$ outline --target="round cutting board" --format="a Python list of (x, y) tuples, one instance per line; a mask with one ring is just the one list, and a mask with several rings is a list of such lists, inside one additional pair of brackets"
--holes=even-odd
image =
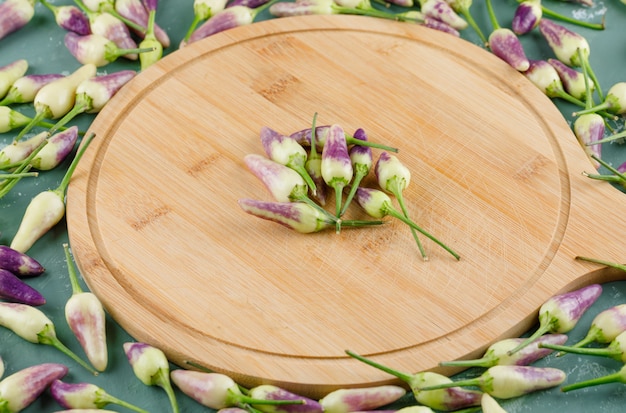
[[(618, 261), (624, 252), (624, 195), (610, 185), (581, 175), (593, 168), (556, 106), (523, 76), (488, 52), (464, 40), (416, 25), (355, 16), (307, 16), (269, 20), (224, 32), (173, 53), (132, 80), (97, 117), (90, 130), (97, 135), (75, 173), (69, 189), (67, 217), (70, 241), (81, 273), (115, 320), (135, 338), (161, 348), (173, 362), (188, 368), (188, 361), (231, 375), (244, 386), (271, 382), (308, 395), (320, 395), (332, 389), (394, 382), (392, 377), (345, 355), (346, 348), (405, 372), (435, 369), (440, 361), (477, 356), (493, 341), (522, 333), (534, 325), (538, 307), (553, 294), (622, 276), (573, 258), (582, 255)], [(428, 260), (424, 262), (407, 226), (391, 217), (382, 226), (303, 235), (244, 213), (236, 202), (243, 198), (272, 200), (267, 190), (247, 169), (242, 158), (249, 153), (263, 154), (259, 136), (263, 125), (287, 134), (309, 127), (317, 111), (319, 124), (339, 124), (349, 133), (363, 127), (370, 140), (399, 148), (398, 157), (413, 173), (404, 195), (411, 218), (462, 255), (459, 261), (422, 236)], [(366, 220), (364, 212), (354, 203), (348, 216)], [(377, 185), (370, 174), (364, 184)]]

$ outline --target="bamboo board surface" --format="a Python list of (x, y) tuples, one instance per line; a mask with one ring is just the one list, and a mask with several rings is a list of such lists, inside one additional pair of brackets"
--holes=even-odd
[[(306, 394), (319, 395), (336, 388), (390, 383), (392, 377), (344, 355), (347, 348), (405, 372), (436, 369), (439, 361), (479, 355), (492, 341), (526, 332), (536, 321), (537, 308), (552, 295), (594, 282), (617, 279), (620, 275), (574, 259), (577, 254), (617, 260), (624, 247), (618, 241), (626, 229), (623, 219), (623, 194), (609, 185), (580, 175), (593, 168), (559, 111), (534, 85), (490, 53), (452, 36), (414, 25), (352, 16), (307, 16), (272, 20), (224, 32), (179, 50), (134, 78), (97, 117), (90, 130), (97, 136), (79, 165), (68, 191), (68, 233), (79, 270), (115, 320), (135, 338), (161, 348), (173, 362), (185, 367), (186, 359), (229, 374), (242, 384), (275, 383)], [(462, 255), (459, 262), (423, 237), (429, 260), (423, 262), (407, 226), (391, 218), (381, 227), (302, 235), (243, 213), (236, 203), (240, 198), (271, 199), (268, 192), (243, 164), (245, 154), (263, 153), (258, 134), (264, 125), (286, 134), (309, 127), (316, 111), (319, 124), (339, 123), (349, 133), (362, 126), (372, 140), (398, 147), (398, 158), (412, 171), (412, 180), (404, 195), (412, 218)], [(366, 218), (355, 204), (349, 215)]]

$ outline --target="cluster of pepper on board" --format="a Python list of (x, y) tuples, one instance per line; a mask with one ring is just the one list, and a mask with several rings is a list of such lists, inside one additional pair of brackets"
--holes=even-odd
[[(356, 14), (423, 25), (456, 36), (471, 29), (486, 48), (524, 74), (551, 98), (563, 100), (580, 107), (572, 124), (574, 134), (601, 172), (588, 174), (590, 179), (602, 179), (624, 186), (626, 163), (614, 165), (602, 160), (602, 144), (620, 144), (626, 133), (620, 131), (626, 107), (626, 83), (617, 82), (605, 90), (590, 64), (590, 47), (584, 36), (570, 28), (575, 25), (586, 30), (605, 30), (604, 23), (581, 21), (556, 13), (537, 0), (520, 1), (512, 13), (510, 28), (500, 24), (489, 0), (485, 1), (492, 29), (483, 32), (473, 17), (471, 1), (407, 0), (381, 5), (367, 1), (307, 0), (284, 2), (263, 0), (195, 1), (189, 12), (194, 18), (180, 44), (172, 46), (167, 31), (157, 24), (159, 7), (156, 0), (78, 1), (61, 5), (42, 0), (7, 0), (0, 4), (0, 49), (2, 39), (32, 28), (35, 12), (53, 20), (65, 33), (64, 46), (82, 66), (71, 73), (30, 73), (28, 60), (0, 61), (0, 133), (14, 132), (13, 140), (0, 150), (0, 200), (18, 190), (23, 180), (37, 179), (38, 175), (69, 164), (57, 188), (43, 191), (30, 201), (16, 234), (1, 234), (12, 242), (0, 249), (0, 325), (26, 341), (54, 347), (70, 359), (30, 366), (0, 377), (0, 411), (16, 412), (27, 408), (42, 398), (52, 398), (62, 408), (73, 411), (99, 410), (110, 404), (137, 411), (145, 410), (109, 394), (95, 384), (63, 380), (76, 363), (95, 376), (108, 369), (106, 315), (96, 296), (81, 289), (67, 244), (63, 246), (73, 292), (64, 309), (67, 324), (81, 346), (88, 361), (81, 358), (57, 337), (55, 323), (40, 308), (45, 305), (45, 291), (36, 291), (28, 282), (46, 271), (28, 251), (46, 233), (62, 223), (65, 212), (65, 192), (75, 166), (94, 136), (84, 136), (77, 126), (67, 126), (82, 114), (97, 114), (114, 95), (140, 71), (157, 62), (165, 53), (225, 30), (255, 22), (263, 12), (278, 18), (304, 14)], [(552, 298), (539, 310), (539, 327), (531, 339), (509, 339), (492, 345), (480, 360), (442, 362), (442, 365), (462, 365), (487, 369), (474, 379), (456, 380), (430, 372), (411, 374), (395, 371), (349, 351), (350, 356), (381, 369), (406, 382), (415, 397), (401, 408), (420, 413), (431, 411), (504, 411), (501, 401), (559, 386), (567, 379), (563, 371), (552, 367), (528, 366), (556, 351), (603, 356), (624, 361), (625, 310), (621, 304), (596, 314), (586, 337), (573, 346), (564, 346), (567, 336), (603, 291), (601, 286), (594, 285)], [(172, 368), (161, 351), (144, 343), (125, 342), (122, 350), (140, 383), (164, 389), (172, 411), (179, 411), (180, 392), (210, 409), (241, 409), (245, 411), (302, 411), (343, 413), (384, 408), (408, 396), (404, 387), (392, 386), (340, 390), (315, 401), (271, 385), (245, 389), (223, 374)], [(518, 37), (538, 32), (554, 54), (554, 58), (539, 61), (528, 58)], [(593, 381), (568, 384), (563, 391), (614, 381), (626, 381), (626, 373), (621, 370)], [(110, 64), (124, 60), (135, 67), (106, 74), (97, 73)], [(579, 257), (624, 270), (620, 264)], [(35, 115), (27, 116), (19, 109), (31, 105)], [(605, 346), (597, 349), (585, 348), (594, 341)], [(575, 5), (593, 7), (589, 2)]]

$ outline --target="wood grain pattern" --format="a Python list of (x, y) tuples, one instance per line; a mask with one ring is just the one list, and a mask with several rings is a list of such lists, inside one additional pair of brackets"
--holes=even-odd
[[(320, 395), (332, 389), (394, 382), (392, 377), (344, 355), (346, 348), (406, 372), (436, 369), (439, 361), (479, 355), (489, 344), (504, 337), (519, 335), (534, 324), (538, 307), (555, 293), (623, 276), (573, 259), (577, 254), (619, 261), (624, 249), (623, 194), (609, 185), (580, 175), (592, 167), (559, 111), (535, 86), (493, 55), (463, 40), (419, 26), (353, 16), (308, 16), (272, 20), (228, 31), (179, 50), (133, 79), (98, 116), (90, 129), (98, 135), (78, 167), (68, 191), (68, 224), (70, 241), (80, 269), (91, 289), (101, 298), (110, 314), (136, 339), (158, 346), (178, 365), (190, 360), (229, 374), (246, 386), (269, 381), (309, 395)], [(398, 157), (412, 172), (412, 183), (404, 193), (413, 219), (462, 254), (459, 262), (429, 241), (423, 241), (431, 260), (423, 262), (406, 225), (389, 219), (382, 227), (303, 235), (245, 214), (236, 204), (239, 198), (271, 199), (265, 189), (244, 166), (243, 155), (262, 152), (258, 133), (265, 124), (286, 134), (308, 127), (316, 111), (319, 124), (339, 123), (349, 132), (364, 127), (370, 139), (401, 148)], [(355, 205), (351, 215), (364, 217)]]

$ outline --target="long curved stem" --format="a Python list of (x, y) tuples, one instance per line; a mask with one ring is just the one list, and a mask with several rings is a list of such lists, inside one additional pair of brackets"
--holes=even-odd
[(556, 12), (542, 5), (542, 14), (562, 21), (583, 27), (595, 30), (604, 30), (605, 28), (604, 15), (602, 19), (602, 23), (592, 23), (579, 20), (572, 18), (562, 14)]

